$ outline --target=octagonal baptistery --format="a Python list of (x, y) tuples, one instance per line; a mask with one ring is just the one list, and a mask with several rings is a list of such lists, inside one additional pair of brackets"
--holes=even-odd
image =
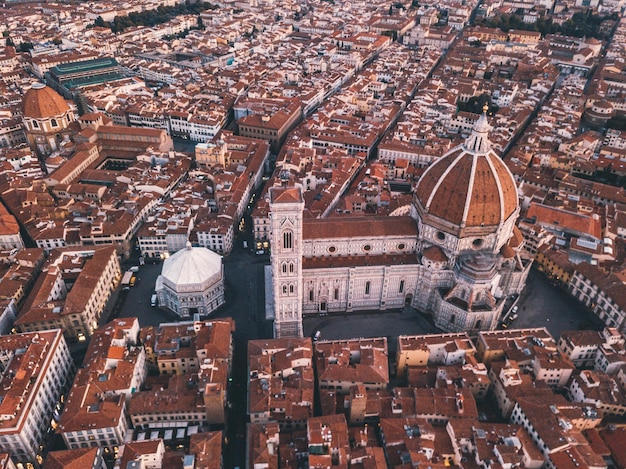
[(489, 128), (485, 112), (474, 125), (471, 135), (460, 145), (451, 150), (428, 168), (417, 185), (414, 197), (414, 207), (421, 237), (425, 247), (429, 245), (438, 245), (454, 258), (462, 252), (470, 250), (481, 250), (496, 253), (505, 245), (511, 236), (519, 213), (518, 195), (515, 181), (510, 171), (491, 147), (488, 137)]
[(164, 261), (161, 274), (157, 279), (155, 288), (159, 306), (168, 308), (182, 318), (190, 318), (196, 313), (202, 316), (209, 314), (224, 303), (224, 282), (222, 257), (211, 250), (201, 247), (194, 247), (188, 242), (186, 248), (175, 253)]

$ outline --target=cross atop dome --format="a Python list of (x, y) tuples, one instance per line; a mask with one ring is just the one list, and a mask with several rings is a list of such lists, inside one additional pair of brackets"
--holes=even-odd
[(470, 152), (484, 154), (491, 150), (491, 142), (489, 141), (488, 134), (491, 129), (492, 128), (488, 122), (487, 117), (488, 104), (486, 102), (483, 107), (483, 113), (473, 126), (471, 135), (466, 140), (464, 144), (465, 149)]

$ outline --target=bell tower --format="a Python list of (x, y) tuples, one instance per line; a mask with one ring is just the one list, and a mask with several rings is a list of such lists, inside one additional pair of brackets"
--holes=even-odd
[(297, 187), (279, 186), (270, 188), (271, 265), (274, 300), (274, 338), (303, 337), (302, 320), (302, 230), (304, 203), (301, 188)]

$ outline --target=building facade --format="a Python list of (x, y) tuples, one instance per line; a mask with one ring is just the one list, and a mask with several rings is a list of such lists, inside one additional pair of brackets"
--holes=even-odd
[(73, 364), (67, 344), (60, 329), (49, 331), (8, 335), (0, 337), (0, 365), (3, 371), (0, 381), (3, 389), (3, 398), (0, 404), (0, 417), (2, 421), (0, 428), (0, 451), (10, 452), (14, 462), (30, 467), (40, 467), (48, 430), (56, 407), (62, 394), (67, 388), (73, 372)]
[(406, 208), (407, 216), (378, 218), (368, 217), (311, 219), (304, 216), (304, 204), (301, 187), (276, 186), (269, 189), (275, 337), (302, 336), (302, 314), (384, 310), (409, 305), (432, 315), (438, 328), (452, 332), (494, 330), (507, 296), (522, 291), (532, 262), (523, 251), (523, 238), (516, 226), (519, 210), (517, 190), (512, 174), (491, 147), (488, 137), (490, 127), (484, 113), (464, 143), (452, 149), (426, 171), (417, 185), (411, 206)]
[(61, 142), (69, 139), (68, 127), (75, 119), (73, 112), (64, 99), (55, 91), (42, 83), (38, 82), (32, 85), (31, 89), (26, 92), (22, 101), (22, 111), (28, 145), (41, 156), (47, 156), (58, 150)]
[(195, 314), (208, 315), (224, 303), (224, 280), (222, 260), (221, 256), (205, 248), (193, 247), (189, 241), (186, 248), (179, 251), (165, 260), (163, 266), (162, 273), (157, 279), (155, 289), (160, 307), (166, 307), (183, 318), (190, 318)]

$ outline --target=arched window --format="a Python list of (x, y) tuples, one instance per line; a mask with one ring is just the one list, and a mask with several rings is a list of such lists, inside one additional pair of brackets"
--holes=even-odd
[(292, 295), (294, 292), (294, 286), (293, 284), (289, 286), (289, 290)]
[(287, 273), (287, 266), (288, 265), (284, 264), (282, 266), (282, 273)]
[(53, 127), (57, 127), (58, 125), (57, 120), (53, 118), (50, 122), (51, 122), (51, 126)]
[(291, 263), (289, 265), (289, 272), (292, 273), (294, 272), (294, 265), (295, 264)]
[(285, 231), (283, 234), (283, 248), (286, 249), (292, 249), (293, 245), (293, 233), (290, 231)]
[(283, 294), (286, 294), (287, 292), (287, 287), (288, 286), (284, 285), (283, 284), (282, 289)]

